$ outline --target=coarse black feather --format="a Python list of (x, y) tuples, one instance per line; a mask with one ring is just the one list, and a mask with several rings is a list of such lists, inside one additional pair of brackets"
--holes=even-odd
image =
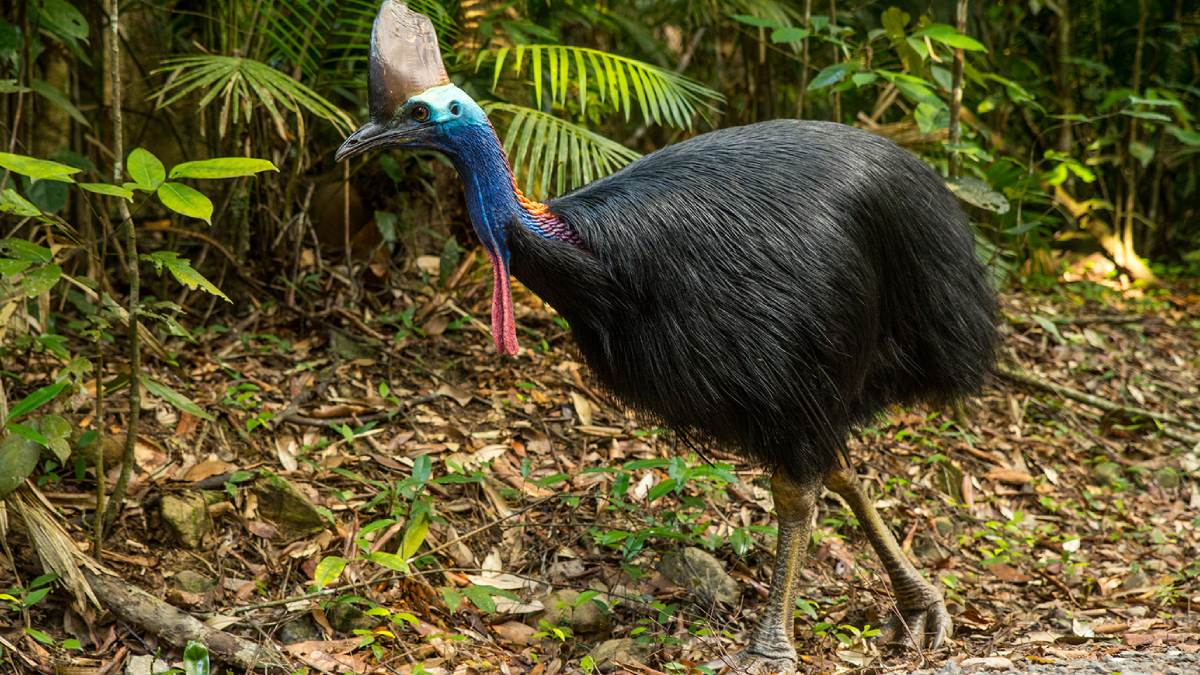
[(832, 465), (849, 432), (891, 404), (955, 399), (976, 390), (993, 364), (995, 295), (974, 253), (974, 241), (965, 216), (939, 176), (919, 159), (882, 137), (839, 124), (788, 120), (762, 123), (705, 134), (650, 154), (612, 175), (550, 202), (550, 209), (578, 233), (584, 248), (538, 237), (517, 224), (509, 225), (513, 274), (569, 320), (578, 347), (603, 384), (630, 405), (687, 434), (700, 434), (803, 479), (820, 475)]

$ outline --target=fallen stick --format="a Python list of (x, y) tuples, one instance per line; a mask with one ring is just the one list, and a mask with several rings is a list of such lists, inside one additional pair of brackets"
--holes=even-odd
[[(1174, 425), (1191, 430), (1200, 431), (1200, 425), (1169, 414), (1121, 404), (1078, 390), (1041, 379), (1027, 372), (1013, 369), (997, 364), (996, 373), (1014, 382), (1045, 391), (1106, 411), (1150, 418), (1162, 423)], [(1165, 436), (1193, 445), (1200, 444), (1200, 436), (1184, 433), (1164, 426), (1162, 430)]]
[(190, 640), (205, 645), (214, 659), (248, 670), (281, 670), (287, 668), (284, 659), (273, 647), (264, 646), (207, 626), (192, 616), (116, 577), (84, 568), (83, 572), (92, 590), (103, 605), (121, 619), (141, 627), (174, 645), (182, 647)]

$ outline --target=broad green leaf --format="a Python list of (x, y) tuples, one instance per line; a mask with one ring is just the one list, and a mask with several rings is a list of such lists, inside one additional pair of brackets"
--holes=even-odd
[(156, 193), (163, 205), (172, 210), (182, 215), (199, 219), (211, 224), (211, 218), (213, 211), (213, 204), (207, 197), (198, 191), (186, 185), (168, 182), (160, 185)]
[(71, 453), (69, 438), (72, 431), (72, 426), (66, 419), (58, 415), (46, 415), (40, 420), (39, 429), (48, 442), (47, 446), (55, 455), (61, 464), (67, 461)]
[(1151, 121), (1170, 122), (1171, 118), (1164, 114), (1150, 111), (1132, 110), (1121, 110), (1120, 114), (1128, 116)]
[(648, 501), (652, 502), (674, 490), (678, 484), (675, 478), (668, 478), (655, 485), (647, 494)]
[(1052, 336), (1060, 345), (1065, 343), (1064, 339), (1055, 323), (1045, 316), (1035, 314), (1030, 316), (1031, 320)]
[(1169, 99), (1153, 98), (1147, 98), (1135, 96), (1129, 96), (1126, 102), (1130, 105), (1139, 105), (1160, 106), (1182, 108), (1182, 104), (1178, 101)]
[(780, 23), (774, 20), (745, 14), (734, 14), (731, 18), (746, 25), (759, 28), (781, 28)]
[(130, 201), (133, 199), (133, 190), (127, 187), (119, 186), (106, 183), (80, 183), (79, 187), (90, 192), (109, 196), (120, 197)]
[(184, 671), (185, 675), (210, 675), (211, 671), (209, 651), (203, 644), (189, 640), (183, 654)]
[(1200, 146), (1200, 132), (1185, 129), (1178, 127), (1172, 126), (1167, 128), (1167, 132), (1183, 143), (1190, 146)]
[(1145, 167), (1153, 160), (1155, 152), (1154, 147), (1144, 142), (1139, 141), (1135, 141), (1129, 144), (1128, 149), (1131, 155), (1138, 160), (1141, 165)]
[(23, 631), (28, 635), (41, 644), (53, 647), (55, 643), (53, 638), (45, 632), (35, 628), (27, 627)]
[(129, 174), (140, 187), (147, 191), (153, 191), (159, 188), (166, 178), (165, 168), (160, 160), (149, 151), (139, 147), (130, 152), (127, 159), (127, 170)]
[(24, 260), (18, 260), (6, 258), (0, 258), (0, 276), (13, 276), (23, 271), (31, 265), (30, 261)]
[(36, 469), (40, 453), (40, 448), (36, 443), (16, 435), (10, 435), (0, 443), (0, 499), (2, 499), (22, 484), (27, 477)]
[(269, 161), (261, 159), (240, 157), (223, 157), (197, 161), (185, 162), (171, 168), (169, 178), (218, 179), (233, 178), (253, 175), (263, 171), (278, 171), (274, 164)]
[(314, 572), (314, 582), (318, 590), (323, 589), (331, 583), (337, 580), (344, 570), (348, 562), (345, 558), (334, 556), (326, 556), (317, 565)]
[(176, 280), (188, 288), (201, 290), (230, 302), (232, 301), (218, 288), (191, 266), (188, 259), (179, 257), (174, 251), (160, 251), (147, 254), (143, 254), (141, 258), (155, 265), (157, 271), (161, 274), (162, 269), (166, 268)]
[(394, 571), (407, 573), (409, 569), (408, 565), (405, 559), (396, 554), (381, 551), (377, 551), (367, 556), (367, 560), (386, 568)]
[(67, 387), (66, 381), (54, 383), (38, 389), (23, 398), (10, 409), (8, 415), (8, 420), (14, 420), (42, 406), (54, 399)]
[(487, 613), (494, 613), (497, 608), (492, 591), (489, 587), (477, 585), (471, 585), (464, 588), (462, 592), (478, 609)]
[(36, 429), (30, 426), (23, 424), (14, 422), (10, 422), (6, 426), (11, 432), (41, 447), (48, 447), (49, 441)]
[(52, 253), (50, 249), (22, 239), (9, 238), (0, 240), (0, 251), (4, 251), (13, 258), (39, 264), (49, 263), (52, 259)]
[(771, 41), (774, 43), (787, 43), (798, 42), (810, 36), (809, 31), (803, 28), (797, 27), (788, 27), (774, 30), (771, 35)]
[(195, 417), (209, 421), (214, 421), (213, 417), (192, 400), (181, 393), (143, 374), (139, 379), (149, 393), (165, 401), (174, 407)]
[(41, 215), (41, 210), (35, 205), (23, 197), (12, 188), (6, 188), (0, 195), (0, 213), (6, 213), (22, 217), (35, 217)]
[(28, 87), (19, 85), (17, 80), (9, 78), (10, 79), (0, 79), (0, 94), (23, 93), (33, 91)]
[(837, 83), (844, 78), (851, 67), (850, 63), (843, 62), (832, 64), (822, 69), (813, 79), (808, 85), (807, 90), (811, 91), (827, 87)]
[(26, 176), (33, 181), (42, 180), (51, 180), (70, 183), (75, 181), (70, 176), (81, 171), (75, 167), (60, 163), (12, 153), (0, 152), (0, 166), (15, 173)]
[(21, 283), (22, 289), (26, 297), (32, 298), (37, 297), (47, 292), (55, 286), (61, 277), (61, 267), (56, 264), (48, 264), (26, 271)]
[(958, 48), (970, 51), (988, 51), (984, 45), (971, 37), (959, 33), (954, 27), (947, 24), (939, 24), (935, 23), (925, 27), (913, 35), (927, 37), (933, 40), (954, 48)]
[(88, 34), (88, 24), (86, 19), (74, 5), (66, 0), (43, 0), (35, 5), (41, 18), (52, 32), (64, 38), (72, 38), (86, 41)]
[(1011, 207), (1007, 197), (992, 188), (985, 182), (975, 177), (965, 176), (947, 183), (947, 187), (962, 201), (977, 207), (1000, 214), (1006, 214)]
[(427, 513), (421, 511), (408, 526), (404, 534), (401, 548), (400, 555), (407, 560), (413, 557), (424, 541), (428, 533), (430, 525), (429, 517)]
[(90, 124), (81, 111), (69, 100), (65, 94), (47, 82), (35, 78), (31, 83), (32, 90), (67, 113), (71, 118), (85, 127), (90, 127)]

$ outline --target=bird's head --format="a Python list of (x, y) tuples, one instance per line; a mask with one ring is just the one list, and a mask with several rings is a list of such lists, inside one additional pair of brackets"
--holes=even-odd
[(400, 148), (445, 150), (446, 136), (458, 128), (473, 124), (488, 123), (483, 111), (463, 92), (451, 83), (443, 65), (434, 27), (428, 17), (409, 9), (402, 0), (383, 0), (373, 26), (369, 58), (369, 121), (347, 138), (335, 154), (337, 162), (371, 150)]
[[(440, 151), (450, 156), (462, 172), (479, 163), (480, 149), (488, 147), (487, 140), (495, 141), (495, 133), (484, 111), (471, 97), (450, 82), (443, 65), (434, 26), (428, 17), (409, 9), (403, 0), (383, 0), (373, 26), (369, 59), (369, 121), (347, 138), (334, 156), (339, 161), (374, 149), (423, 149)], [(473, 217), (475, 229), (493, 264), (495, 286), (493, 300), (493, 333), (498, 351), (513, 355), (518, 351), (507, 268), (509, 260), (506, 224), (495, 218)], [(506, 177), (511, 197), (512, 179), (509, 173)]]

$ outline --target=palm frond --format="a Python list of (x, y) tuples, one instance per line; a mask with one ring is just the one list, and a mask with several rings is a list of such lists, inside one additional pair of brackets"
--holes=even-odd
[[(280, 134), (284, 136), (287, 127), (283, 111), (295, 113), (307, 112), (330, 123), (341, 133), (347, 133), (354, 125), (349, 115), (297, 80), (262, 62), (246, 58), (217, 55), (199, 55), (168, 58), (155, 73), (167, 73), (167, 80), (155, 95), (160, 108), (172, 106), (191, 95), (200, 96), (196, 108), (204, 108), (218, 98), (222, 101), (218, 129), (223, 135), (230, 122), (249, 121), (254, 110), (259, 107), (266, 110)], [(303, 122), (301, 118), (299, 136), (303, 138)]]
[(560, 194), (614, 172), (640, 156), (637, 152), (599, 134), (560, 118), (525, 106), (496, 102), (486, 102), (483, 107), (489, 114), (502, 113), (508, 117), (504, 135), (504, 148), (508, 154), (518, 181), (524, 191), (532, 197), (543, 198), (551, 193)]
[(320, 75), (320, 57), (330, 31), (331, 6), (325, 3), (308, 0), (277, 0), (263, 5), (268, 28), (265, 32), (279, 58), (297, 67), (310, 82)]
[(579, 99), (580, 113), (584, 113), (591, 96), (598, 95), (601, 101), (608, 101), (629, 120), (636, 103), (647, 123), (665, 124), (681, 128), (689, 128), (699, 110), (715, 110), (717, 104), (724, 100), (721, 94), (683, 75), (634, 59), (587, 47), (544, 44), (528, 44), (490, 50), (481, 56), (478, 67), (490, 60), (494, 61), (493, 84), (495, 88), (508, 63), (512, 73), (518, 76), (527, 71), (532, 80), (537, 106), (541, 109), (548, 82), (550, 100), (564, 103), (574, 90)]

